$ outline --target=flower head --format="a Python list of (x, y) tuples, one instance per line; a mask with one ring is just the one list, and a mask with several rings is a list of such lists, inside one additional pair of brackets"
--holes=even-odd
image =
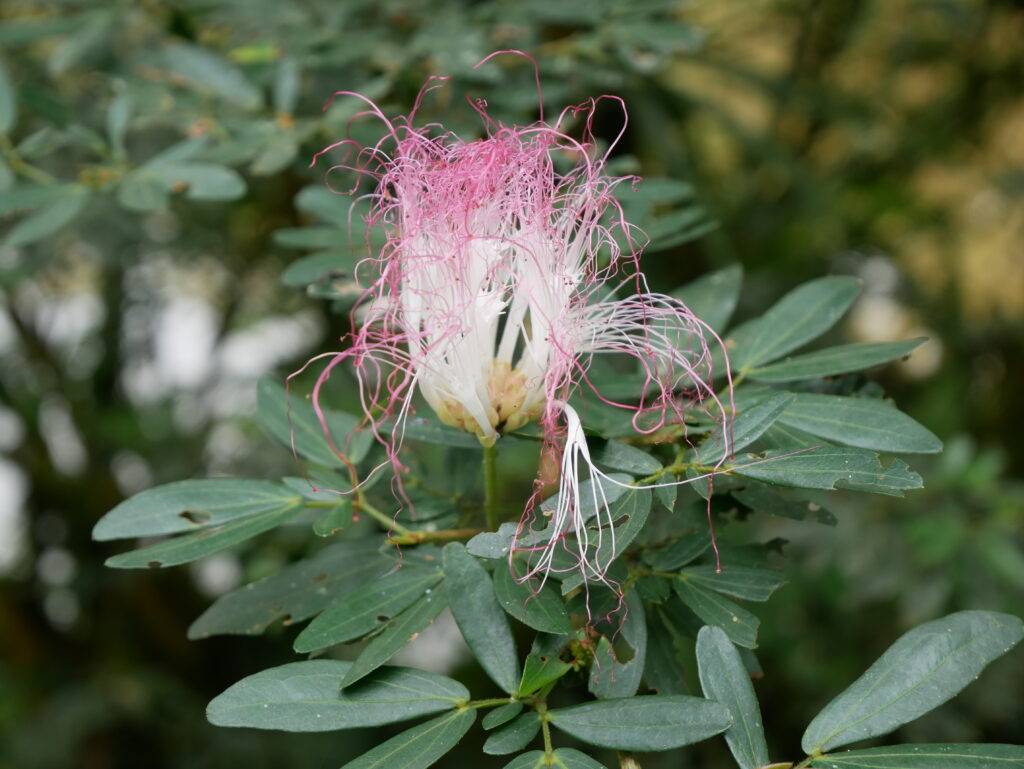
[[(579, 388), (590, 390), (608, 404), (632, 411), (636, 431), (650, 434), (671, 423), (681, 423), (684, 407), (716, 397), (712, 386), (712, 359), (706, 341), (714, 333), (677, 299), (649, 292), (637, 265), (644, 238), (626, 219), (614, 193), (619, 185), (640, 183), (636, 178), (609, 175), (606, 160), (622, 133), (601, 152), (592, 132), (592, 117), (602, 99), (624, 106), (620, 98), (607, 95), (564, 109), (553, 122), (538, 121), (526, 126), (508, 126), (489, 117), (484, 102), (472, 103), (484, 121), (484, 138), (464, 139), (435, 125), (415, 126), (415, 114), (390, 120), (373, 103), (356, 94), (340, 92), (364, 100), (386, 129), (380, 143), (366, 148), (347, 140), (331, 146), (350, 149), (347, 161), (338, 165), (371, 182), (369, 225), (384, 227), (388, 240), (376, 259), (376, 277), (357, 304), (349, 346), (332, 360), (318, 380), (313, 400), (332, 369), (344, 360), (353, 362), (368, 422), (374, 430), (387, 418), (394, 426), (385, 442), (396, 467), (403, 426), (417, 390), (444, 423), (473, 433), (486, 445), (534, 420), (542, 425), (547, 450), (561, 453), (558, 503), (549, 520), (535, 514), (538, 499), (531, 500), (516, 540), (531, 557), (531, 573), (557, 571), (556, 549), (569, 548), (585, 576), (601, 578), (607, 565), (588, 558), (588, 519), (609, 525), (611, 513), (601, 480), (620, 483), (602, 473), (591, 459), (582, 425), (569, 400)], [(623, 355), (638, 361), (645, 378), (639, 403), (621, 403), (605, 398), (587, 375), (594, 355)], [(547, 536), (539, 546), (528, 545), (534, 520), (542, 523)], [(418, 102), (444, 79), (432, 78), (421, 92)], [(582, 484), (589, 477), (591, 500), (583, 499)], [(578, 125), (574, 139), (568, 125)]]

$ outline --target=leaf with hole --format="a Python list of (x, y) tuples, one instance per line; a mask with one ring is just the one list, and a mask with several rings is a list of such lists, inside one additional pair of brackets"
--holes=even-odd
[(403, 565), (394, 572), (363, 586), (333, 603), (302, 631), (295, 640), (294, 647), (297, 652), (306, 653), (323, 649), (336, 644), (350, 642), (367, 634), (430, 594), (443, 577), (438, 570), (409, 562)]
[(342, 682), (342, 687), (348, 687), (380, 667), (433, 622), (448, 605), (443, 585), (436, 587), (410, 607), (404, 610), (383, 626), (383, 630), (369, 641), (349, 670)]
[(304, 621), (318, 613), (340, 597), (389, 572), (395, 565), (394, 560), (380, 553), (377, 538), (341, 542), (328, 546), (310, 558), (290, 565), (270, 576), (221, 596), (189, 627), (188, 636), (194, 640), (221, 634), (255, 635), (261, 633), (277, 620), (282, 619), (288, 624)]

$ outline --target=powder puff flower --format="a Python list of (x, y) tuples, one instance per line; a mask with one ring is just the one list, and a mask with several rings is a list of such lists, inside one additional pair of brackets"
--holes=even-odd
[[(347, 349), (334, 355), (314, 386), (314, 406), (332, 368), (350, 361), (357, 377), (368, 425), (387, 448), (397, 470), (403, 428), (417, 390), (443, 423), (475, 434), (484, 446), (493, 445), (501, 435), (537, 420), (543, 430), (546, 451), (561, 454), (558, 501), (548, 520), (537, 514), (537, 493), (531, 501), (518, 531), (516, 550), (530, 554), (530, 575), (557, 570), (555, 551), (566, 548), (585, 577), (602, 579), (607, 565), (588, 561), (588, 508), (610, 533), (610, 509), (601, 480), (616, 484), (592, 462), (580, 418), (569, 401), (582, 388), (614, 406), (632, 411), (636, 431), (650, 434), (682, 421), (684, 408), (717, 398), (712, 387), (712, 358), (706, 341), (715, 333), (676, 299), (649, 291), (638, 264), (644, 236), (626, 220), (614, 193), (618, 185), (639, 183), (638, 178), (609, 176), (606, 159), (626, 128), (601, 152), (591, 130), (594, 111), (603, 100), (626, 109), (620, 98), (606, 95), (565, 109), (551, 123), (542, 118), (527, 126), (506, 125), (491, 118), (482, 100), (470, 103), (483, 119), (485, 137), (466, 140), (436, 125), (415, 125), (415, 113), (424, 95), (445, 79), (431, 78), (408, 116), (391, 119), (367, 98), (351, 92), (336, 93), (362, 100), (384, 127), (383, 139), (369, 148), (346, 139), (324, 150), (347, 149), (347, 159), (336, 166), (370, 182), (368, 225), (385, 229), (387, 243), (373, 259), (376, 277), (357, 303)], [(637, 361), (646, 381), (640, 403), (621, 403), (605, 398), (587, 374), (595, 355), (627, 356)], [(543, 523), (547, 535), (541, 545), (527, 545), (533, 522)]]

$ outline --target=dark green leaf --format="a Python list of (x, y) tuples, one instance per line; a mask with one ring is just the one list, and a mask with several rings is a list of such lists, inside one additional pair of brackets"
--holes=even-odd
[(469, 730), (476, 718), (476, 711), (470, 707), (441, 716), (412, 728), (382, 743), (365, 754), (345, 765), (342, 769), (427, 769), (452, 749)]
[(505, 724), (520, 714), (524, 707), (522, 703), (517, 701), (512, 701), (491, 711), (482, 721), (482, 726), (485, 730), (489, 730)]
[(695, 315), (714, 330), (721, 333), (735, 310), (738, 300), (743, 279), (743, 271), (741, 266), (737, 264), (727, 268), (707, 274), (688, 284), (673, 291), (670, 295), (681, 300)]
[(755, 648), (759, 623), (759, 619), (746, 610), (718, 594), (688, 579), (681, 578), (672, 581), (677, 593), (682, 601), (702, 620), (707, 624), (717, 626), (724, 630), (732, 642), (747, 648)]
[(857, 741), (885, 734), (937, 707), (954, 696), (975, 679), (989, 662), (1004, 654), (1024, 637), (1024, 624), (1019, 618), (994, 612), (964, 611), (922, 625), (908, 632), (887, 650), (863, 675), (816, 716), (803, 735), (802, 747), (808, 754), (824, 751)]
[(774, 592), (787, 582), (783, 576), (777, 572), (768, 569), (735, 565), (725, 565), (721, 573), (716, 573), (715, 567), (710, 565), (699, 565), (683, 569), (682, 574), (686, 579), (716, 591), (742, 599), (754, 601), (767, 601)]
[(510, 568), (506, 563), (499, 563), (495, 568), (493, 576), (494, 590), (499, 603), (506, 612), (533, 629), (547, 633), (562, 634), (571, 632), (572, 627), (564, 604), (553, 584), (546, 584), (540, 589), (540, 581), (535, 578), (521, 584), (512, 574)]
[(540, 719), (536, 711), (531, 711), (522, 715), (507, 725), (490, 735), (483, 747), (483, 752), (489, 755), (506, 755), (523, 749), (536, 737), (540, 730)]
[(553, 768), (557, 769), (605, 769), (604, 766), (582, 752), (568, 748), (560, 748), (553, 753), (554, 760)]
[(434, 621), (448, 605), (443, 585), (435, 588), (427, 595), (389, 621), (380, 633), (372, 638), (355, 661), (342, 682), (343, 687), (350, 686), (381, 666)]
[(358, 588), (394, 568), (394, 560), (379, 553), (379, 542), (374, 538), (339, 543), (326, 547), (311, 558), (295, 563), (270, 576), (220, 597), (188, 628), (189, 639), (199, 639), (219, 634), (255, 635), (260, 633), (280, 618), (289, 624), (300, 622), (320, 612), (341, 595)]
[(671, 696), (655, 695), (588, 703), (549, 711), (549, 717), (552, 724), (575, 737), (590, 744), (621, 750), (662, 751), (701, 741), (722, 732), (731, 725), (731, 718), (725, 706), (708, 700), (682, 695)]
[(851, 751), (814, 758), (809, 765), (817, 769), (1011, 769), (1024, 766), (1024, 747), (1015, 745), (981, 744), (915, 744), (883, 747)]
[[(643, 604), (636, 592), (632, 590), (626, 597), (621, 627), (616, 627), (611, 639), (607, 634), (600, 637), (589, 676), (588, 689), (593, 695), (601, 699), (630, 697), (637, 693), (644, 670), (647, 647), (647, 627)], [(620, 660), (619, 654), (628, 655)]]
[(357, 686), (342, 692), (340, 684), (352, 663), (335, 660), (312, 660), (292, 663), (266, 670), (239, 681), (213, 700), (207, 708), (208, 721), (217, 726), (243, 727), (300, 732), (313, 732), (382, 725), (448, 710), (469, 700), (469, 692), (457, 681), (427, 672), (397, 667), (379, 669)]
[(506, 765), (503, 769), (548, 769), (544, 751), (536, 750), (518, 756)]
[(725, 468), (734, 473), (773, 484), (828, 490), (840, 488), (865, 491), (902, 497), (903, 491), (922, 488), (922, 478), (899, 459), (893, 461), (885, 468), (873, 452), (849, 447), (822, 446), (816, 448), (794, 451), (770, 451), (760, 456), (748, 455), (736, 459), (736, 463)]
[(517, 653), (507, 618), (496, 597), (489, 575), (475, 558), (467, 552), (462, 544), (452, 542), (443, 549), (443, 565), (452, 612), (466, 642), (490, 677), (506, 692), (513, 693), (519, 681), (519, 669)]
[(170, 534), (223, 524), (237, 519), (300, 504), (301, 496), (283, 484), (260, 480), (215, 478), (178, 481), (145, 490), (122, 502), (101, 518), (94, 528), (91, 536), (99, 541)]
[(716, 627), (704, 626), (697, 637), (696, 654), (700, 680), (705, 696), (726, 706), (734, 721), (724, 735), (727, 743), (740, 769), (757, 769), (770, 763), (759, 707), (750, 678), (736, 649), (722, 630)]
[(789, 358), (767, 366), (752, 369), (747, 376), (752, 380), (769, 383), (783, 383), (837, 375), (844, 373), (863, 370), (907, 356), (927, 339), (923, 337), (905, 341), (876, 343), (856, 343), (829, 348)]
[(365, 585), (334, 602), (303, 630), (295, 640), (294, 647), (297, 652), (305, 653), (352, 641), (370, 632), (430, 594), (431, 590), (441, 581), (442, 575), (435, 569), (412, 563), (406, 563), (394, 572)]
[(831, 441), (861, 448), (897, 453), (933, 453), (941, 451), (942, 443), (935, 435), (887, 401), (877, 399), (803, 393), (796, 394), (780, 418), (780, 422)]
[[(319, 464), (330, 467), (347, 467), (331, 448), (310, 403), (302, 398), (288, 396), (284, 388), (271, 378), (260, 379), (257, 390), (257, 408), (260, 422), (271, 435), (287, 446), (293, 446), (301, 456)], [(364, 459), (374, 441), (370, 430), (356, 431), (360, 421), (348, 413), (324, 409), (324, 415), (336, 448), (347, 456), (349, 462), (356, 463)]]
[(342, 249), (346, 244), (346, 240), (341, 232), (337, 228), (320, 226), (318, 227), (309, 227), (278, 229), (273, 234), (273, 239), (276, 244), (287, 248), (304, 249)]
[(559, 656), (567, 640), (565, 636), (554, 636), (540, 633), (535, 639), (530, 653), (527, 657), (524, 666), (523, 674), (517, 692), (519, 696), (528, 696), (560, 678), (572, 669), (572, 665), (563, 661)]
[(689, 690), (685, 680), (684, 670), (679, 652), (672, 634), (659, 618), (648, 617), (648, 642), (643, 679), (656, 693), (666, 695), (687, 694)]
[(202, 558), (233, 546), (279, 526), (295, 514), (298, 505), (292, 504), (272, 510), (255, 514), (216, 526), (211, 526), (143, 548), (111, 557), (105, 563), (109, 568), (155, 568), (175, 566)]
[(711, 542), (710, 533), (706, 528), (686, 534), (666, 547), (655, 550), (644, 550), (644, 560), (654, 569), (660, 571), (674, 571), (691, 562), (699, 557), (710, 548)]
[(714, 465), (726, 457), (727, 452), (731, 455), (745, 448), (759, 438), (777, 420), (781, 417), (796, 396), (791, 393), (778, 393), (739, 412), (733, 420), (724, 436), (720, 429), (715, 431), (700, 446), (696, 454), (698, 462), (707, 465)]
[(752, 482), (742, 489), (734, 490), (729, 493), (737, 500), (754, 511), (770, 515), (798, 520), (803, 520), (810, 517), (820, 523), (834, 526), (837, 522), (835, 516), (819, 504), (808, 500), (792, 499), (783, 496), (773, 489), (763, 484)]
[(775, 360), (816, 338), (831, 328), (846, 311), (860, 292), (861, 282), (855, 278), (840, 276), (831, 276), (808, 282), (788, 293), (762, 316), (741, 325), (729, 334), (731, 341), (731, 361), (734, 371), (747, 371), (763, 363)]
[(658, 472), (663, 467), (659, 461), (646, 452), (622, 442), (613, 440), (607, 442), (601, 450), (595, 453), (594, 461), (598, 464), (636, 476), (646, 476)]

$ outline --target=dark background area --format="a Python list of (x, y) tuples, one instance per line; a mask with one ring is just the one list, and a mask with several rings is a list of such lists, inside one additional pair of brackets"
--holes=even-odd
[[(451, 73), (453, 84), (427, 101), (423, 115), (470, 135), (480, 129), (462, 94), (485, 96), (498, 117), (528, 122), (535, 108), (531, 73), (511, 62), (474, 72), (472, 64), (496, 48), (519, 47), (537, 56), (549, 109), (605, 92), (625, 97), (632, 121), (620, 151), (642, 174), (688, 180), (718, 228), (702, 238), (644, 260), (653, 286), (664, 290), (736, 261), (748, 274), (739, 316), (754, 315), (800, 281), (834, 272), (862, 276), (866, 291), (834, 336), (855, 342), (930, 337), (911, 359), (877, 376), (899, 405), (946, 441), (945, 454), (917, 463), (927, 488), (904, 499), (844, 496), (835, 503), (838, 527), (765, 525), (762, 537), (785, 536), (791, 584), (761, 610), (763, 678), (757, 684), (773, 755), (795, 756), (807, 720), (911, 625), (964, 607), (1024, 612), (1024, 406), (1024, 7), (1014, 2), (799, 0), (664, 2), (230, 2), (9, 1), (0, 6), (0, 55), (16, 92), (17, 120), (0, 140), (0, 198), (25, 185), (73, 187), (89, 197), (76, 216), (31, 243), (7, 242), (18, 218), (0, 205), (0, 633), (0, 765), (20, 768), (336, 767), (396, 729), (299, 736), (214, 729), (203, 719), (206, 701), (244, 675), (292, 659), (293, 628), (275, 628), (264, 637), (186, 641), (185, 629), (218, 593), (276, 570), (309, 543), (307, 532), (290, 530), (250, 542), (242, 552), (163, 572), (128, 573), (102, 567), (114, 548), (90, 541), (93, 523), (122, 498), (152, 484), (211, 474), (287, 475), (294, 461), (251, 422), (256, 377), (289, 372), (342, 334), (346, 321), (336, 305), (282, 284), (280, 274), (298, 255), (275, 231), (309, 222), (293, 201), (299, 189), (324, 182), (323, 168), (307, 168), (312, 152), (338, 138), (355, 110), (351, 104), (322, 105), (339, 87), (367, 93), (392, 114), (407, 111), (427, 75)], [(901, 731), (904, 740), (1024, 742), (1024, 658), (1019, 650), (998, 662), (960, 698)], [(185, 137), (206, 138), (205, 161), (245, 179), (244, 191), (203, 202), (179, 194), (143, 211), (124, 180)], [(441, 637), (425, 639), (418, 653), (447, 660), (477, 693), (491, 690), (482, 675)], [(642, 766), (729, 767), (720, 740)], [(480, 758), (478, 731), (438, 766), (502, 766), (503, 759)], [(599, 114), (597, 133), (613, 138), (621, 117), (611, 109)], [(120, 147), (115, 109), (119, 97), (131, 104)]]

